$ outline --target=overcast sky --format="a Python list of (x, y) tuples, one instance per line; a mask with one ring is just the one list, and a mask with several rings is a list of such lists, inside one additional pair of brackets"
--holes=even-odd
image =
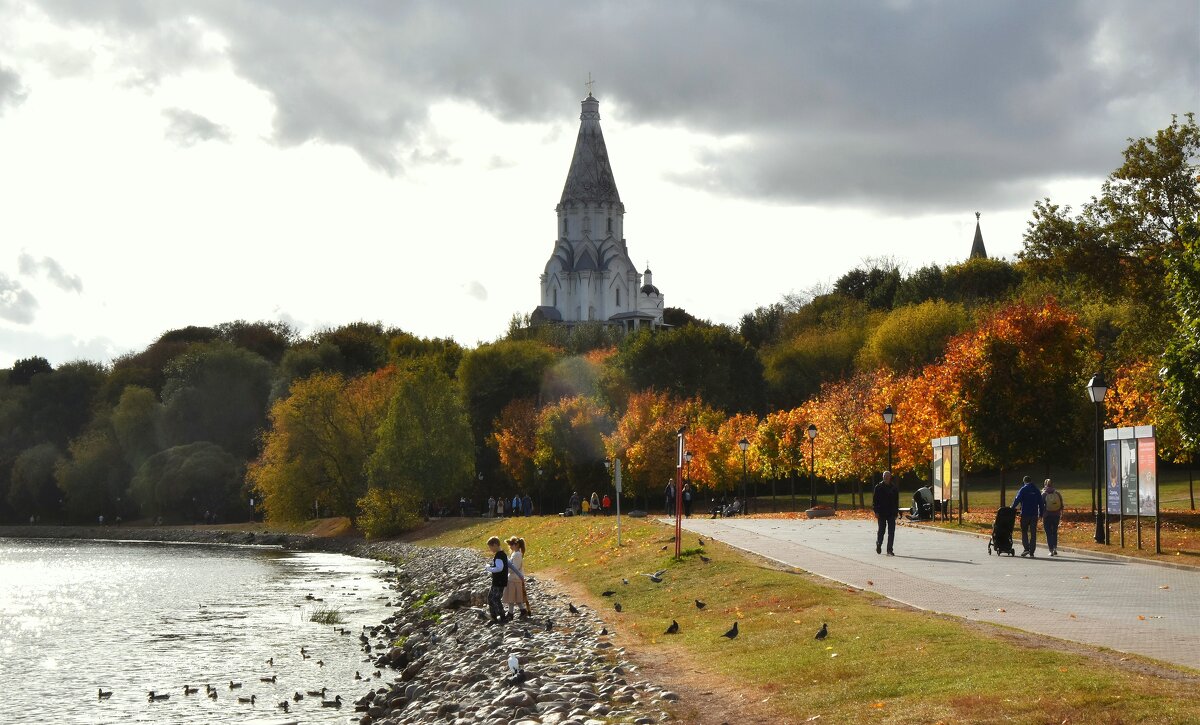
[(1014, 256), (1033, 201), (1044, 196), (1078, 205), (1117, 164), (1128, 137), (1147, 135), (1200, 105), (1200, 1), (1127, 2), (588, 2), (329, 2), (325, 0), (0, 0), (0, 368), (37, 353), (57, 364), (79, 357), (103, 361), (146, 345), (165, 329), (239, 319), (284, 319), (303, 333), (356, 320), (377, 320), (426, 336), (451, 336), (468, 345), (501, 336), (511, 315), (538, 304), (538, 277), (554, 245), (556, 205), (571, 157), (585, 79), (592, 74), (613, 169), (627, 212), (625, 230), (633, 260), (651, 265), (668, 305), (732, 324), (747, 310), (832, 280), (867, 257), (891, 255), (909, 267), (960, 261), (969, 251), (977, 209), (991, 255)]

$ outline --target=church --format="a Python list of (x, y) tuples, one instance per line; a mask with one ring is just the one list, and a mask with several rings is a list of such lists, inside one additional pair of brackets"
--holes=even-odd
[(553, 250), (540, 278), (540, 303), (530, 316), (533, 324), (574, 324), (594, 322), (620, 326), (630, 331), (645, 327), (657, 327), (663, 325), (664, 297), (655, 285), (649, 267), (640, 275), (629, 255), (623, 224), (625, 209), (618, 192), (600, 125), (599, 102), (590, 92), (583, 101), (574, 153), (560, 200), (556, 208), (556, 239)]

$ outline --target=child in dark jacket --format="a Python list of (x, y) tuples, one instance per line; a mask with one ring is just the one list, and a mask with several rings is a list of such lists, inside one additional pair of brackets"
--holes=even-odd
[(503, 623), (505, 619), (502, 601), (503, 594), (508, 582), (508, 562), (506, 554), (502, 551), (500, 538), (493, 536), (486, 542), (493, 556), (491, 563), (486, 569), (491, 576), (491, 586), (488, 599), (490, 618), (489, 624)]

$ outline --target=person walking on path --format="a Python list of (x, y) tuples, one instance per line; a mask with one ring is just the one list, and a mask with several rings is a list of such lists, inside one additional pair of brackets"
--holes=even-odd
[(1056, 490), (1052, 483), (1051, 479), (1047, 478), (1044, 482), (1041, 495), (1043, 503), (1043, 525), (1046, 535), (1047, 545), (1051, 556), (1057, 556), (1058, 529), (1064, 504), (1061, 493)]
[(571, 511), (572, 515), (579, 515), (581, 500), (577, 492), (573, 492), (571, 497), (569, 500), (569, 504), (568, 509)]
[(531, 496), (527, 493), (522, 497), (522, 508), (524, 516), (533, 516), (533, 504)]
[(671, 516), (675, 515), (675, 488), (673, 480), (668, 482), (665, 488), (665, 512), (667, 516)]
[(1021, 556), (1034, 557), (1036, 548), (1038, 519), (1044, 511), (1044, 503), (1041, 493), (1031, 481), (1030, 476), (1024, 476), (1022, 485), (1013, 501), (1012, 507), (1020, 512), (1023, 549)]
[(892, 475), (890, 471), (884, 471), (880, 482), (874, 486), (872, 507), (878, 524), (876, 547), (877, 554), (882, 553), (882, 549), (885, 529), (887, 534), (887, 556), (894, 556), (893, 546), (895, 534), (896, 520), (899, 514), (899, 490), (892, 480)]
[(593, 515), (599, 515), (601, 512), (601, 500), (597, 492), (594, 491), (590, 498), (590, 510)]
[(501, 547), (500, 538), (493, 536), (488, 539), (487, 544), (493, 556), (491, 563), (486, 567), (486, 571), (491, 575), (491, 585), (488, 597), (488, 604), (490, 616), (489, 624), (504, 623), (505, 619), (502, 601), (503, 594), (508, 584), (508, 559)]
[(606, 493), (602, 499), (602, 511), (604, 515), (609, 515), (611, 511), (612, 503), (610, 496)]
[(519, 494), (515, 494), (512, 500), (511, 509), (513, 516), (520, 517), (523, 513), (521, 506), (522, 506), (521, 499)]
[(693, 491), (690, 483), (685, 483), (682, 493), (683, 493), (684, 514), (686, 518), (690, 518), (692, 514), (692, 505)]

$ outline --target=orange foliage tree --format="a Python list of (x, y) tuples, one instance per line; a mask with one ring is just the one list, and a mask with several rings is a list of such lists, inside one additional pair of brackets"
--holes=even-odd
[(1164, 459), (1180, 463), (1191, 461), (1194, 454), (1188, 450), (1183, 440), (1180, 422), (1175, 410), (1164, 401), (1165, 385), (1160, 375), (1160, 365), (1156, 359), (1144, 358), (1124, 365), (1115, 372), (1110, 389), (1105, 399), (1106, 422), (1109, 427), (1145, 425), (1154, 425), (1159, 455)]
[(530, 398), (519, 398), (508, 403), (501, 411), (488, 438), (489, 445), (497, 452), (501, 470), (511, 481), (526, 490), (535, 490), (537, 482), (535, 458), (538, 412), (534, 400)]

